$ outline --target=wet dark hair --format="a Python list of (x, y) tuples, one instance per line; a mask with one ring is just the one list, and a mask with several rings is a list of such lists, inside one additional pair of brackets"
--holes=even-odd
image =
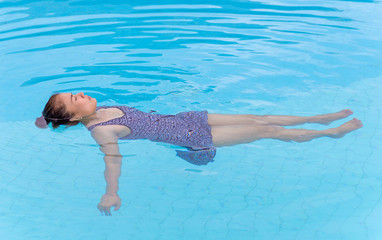
[(36, 124), (38, 127), (45, 128), (44, 123), (40, 123), (45, 120), (46, 126), (50, 123), (52, 123), (53, 130), (57, 128), (61, 125), (72, 126), (76, 125), (81, 121), (70, 121), (70, 120), (75, 114), (67, 111), (65, 105), (57, 100), (58, 94), (53, 94), (50, 98), (45, 106), (45, 107), (42, 113), (42, 117), (41, 117), (36, 120)]

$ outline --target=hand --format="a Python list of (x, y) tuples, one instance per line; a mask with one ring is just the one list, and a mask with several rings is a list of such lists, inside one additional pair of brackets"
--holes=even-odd
[(121, 200), (119, 196), (116, 194), (104, 194), (101, 199), (99, 204), (97, 206), (101, 213), (106, 215), (107, 216), (111, 216), (110, 209), (113, 205), (114, 207), (114, 211), (116, 211), (120, 208), (121, 204)]

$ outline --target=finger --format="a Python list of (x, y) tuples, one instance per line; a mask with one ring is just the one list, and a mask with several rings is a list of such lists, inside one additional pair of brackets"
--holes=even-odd
[(110, 207), (107, 207), (106, 211), (107, 210), (108, 217), (109, 216), (111, 216)]
[(103, 206), (102, 209), (103, 214), (106, 216), (107, 216), (107, 211), (106, 207)]
[(114, 211), (120, 210), (119, 209), (121, 206), (121, 201), (119, 201), (116, 205), (114, 209)]
[(100, 204), (99, 207), (98, 206), (100, 213), (101, 211), (102, 217), (104, 214), (104, 209)]
[(99, 203), (97, 206), (98, 209), (101, 213), (103, 216), (102, 212), (103, 214), (102, 209), (100, 205)]
[(105, 216), (109, 216), (108, 215), (107, 207), (105, 207), (104, 206), (103, 211), (105, 215)]

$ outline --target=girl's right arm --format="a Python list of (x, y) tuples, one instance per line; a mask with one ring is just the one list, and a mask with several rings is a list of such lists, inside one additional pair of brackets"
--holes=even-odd
[(121, 173), (121, 169), (122, 157), (119, 151), (118, 140), (118, 135), (112, 130), (114, 130), (113, 126), (98, 126), (92, 130), (92, 136), (100, 146), (100, 150), (104, 153), (105, 170), (104, 175), (106, 182), (106, 193), (102, 196), (101, 201), (98, 205), (99, 210), (106, 215), (111, 215), (110, 209), (113, 205), (115, 207), (114, 211), (118, 210), (121, 204), (121, 201), (117, 193), (118, 189), (118, 180)]

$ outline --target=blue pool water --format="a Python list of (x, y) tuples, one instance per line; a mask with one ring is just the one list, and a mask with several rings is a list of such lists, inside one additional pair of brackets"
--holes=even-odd
[[(1, 76), (0, 99), (0, 235), (2, 240), (49, 239), (245, 239), (314, 239), (375, 240), (382, 239), (382, 136), (381, 132), (382, 74), (382, 6), (380, 1), (247, 1), (243, 0), (205, 1), (116, 1), (36, 1), (2, 0), (0, 4), (0, 72)], [(194, 166), (176, 157), (174, 146), (141, 140), (120, 142), (120, 149), (124, 157), (119, 192), (123, 206), (110, 217), (101, 216), (96, 206), (105, 189), (102, 154), (86, 129), (79, 126), (57, 131), (37, 129), (33, 122), (40, 114), (48, 97), (54, 92), (75, 92), (82, 91), (97, 99), (100, 105), (124, 104), (145, 111), (153, 110), (168, 114), (192, 110), (207, 110), (212, 113), (316, 115), (351, 108), (357, 118), (363, 121), (365, 127), (340, 139), (321, 138), (305, 143), (291, 143), (269, 140), (219, 149), (214, 162), (204, 166)], [(307, 123), (306, 128), (323, 129), (327, 127)], [(350, 118), (330, 124), (337, 127)]]

